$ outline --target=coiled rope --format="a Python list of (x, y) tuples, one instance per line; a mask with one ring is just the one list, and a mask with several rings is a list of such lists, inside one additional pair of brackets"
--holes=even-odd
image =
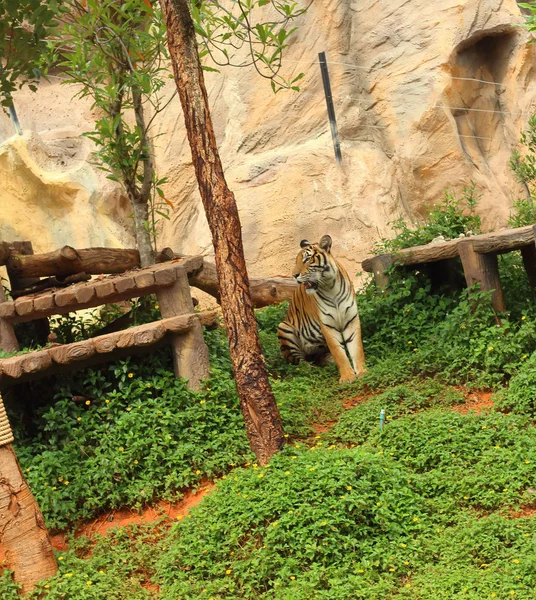
[(14, 439), (13, 435), (5, 409), (1, 394), (0, 396), (0, 446), (6, 445), (12, 443)]

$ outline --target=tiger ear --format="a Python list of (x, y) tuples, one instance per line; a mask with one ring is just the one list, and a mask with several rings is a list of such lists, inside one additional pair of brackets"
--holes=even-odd
[(331, 249), (332, 244), (332, 240), (331, 236), (327, 235), (324, 235), (321, 239), (319, 243), (320, 248), (325, 251), (329, 253)]
[(311, 245), (310, 242), (305, 239), (303, 239), (302, 241), (301, 239), (300, 246), (302, 248), (304, 248)]

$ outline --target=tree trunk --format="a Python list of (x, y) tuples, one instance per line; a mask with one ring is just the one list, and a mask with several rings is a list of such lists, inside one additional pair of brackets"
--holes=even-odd
[(148, 203), (140, 199), (137, 194), (133, 197), (129, 194), (133, 210), (136, 245), (139, 251), (141, 267), (146, 267), (155, 263), (155, 255), (151, 243), (151, 237), (149, 231), (149, 212)]
[(281, 449), (284, 443), (282, 423), (269, 382), (257, 330), (243, 250), (240, 221), (234, 196), (227, 186), (217, 147), (202, 70), (199, 58), (193, 23), (186, 0), (160, 0), (166, 23), (169, 49), (176, 83), (185, 119), (185, 123), (200, 192), (213, 240), (223, 314), (228, 336), (235, 380), (251, 448), (260, 464), (266, 464), (272, 455)]
[[(53, 576), (57, 571), (57, 565), (41, 512), (24, 478), (11, 444), (4, 441), (4, 445), (0, 445), (0, 543), (5, 551), (7, 567), (13, 571), (15, 579), (22, 587), (23, 594), (30, 592), (39, 580)], [(11, 439), (10, 435), (5, 433), (5, 427), (0, 422), (0, 438)], [(7, 422), (0, 397), (0, 406), (5, 422)]]

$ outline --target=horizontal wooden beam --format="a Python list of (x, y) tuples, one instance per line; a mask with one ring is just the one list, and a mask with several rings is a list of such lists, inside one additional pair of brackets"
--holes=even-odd
[(26, 255), (13, 253), (7, 259), (7, 268), (9, 273), (20, 278), (51, 276), (64, 276), (82, 272), (95, 275), (121, 273), (139, 266), (139, 255), (138, 250), (101, 248), (75, 249), (69, 246), (64, 247), (48, 253)]
[(217, 321), (217, 311), (206, 311), (204, 312), (187, 314), (160, 320), (147, 324), (69, 344), (58, 345), (0, 360), (0, 386), (4, 387), (25, 381), (37, 379), (69, 370), (84, 368), (100, 363), (112, 361), (133, 354), (146, 347), (155, 345), (160, 342), (169, 343), (171, 335), (180, 335), (188, 331), (198, 322), (206, 326), (213, 326)]
[[(484, 234), (429, 244), (400, 250), (391, 254), (376, 255), (382, 257), (388, 257), (394, 264), (402, 266), (434, 262), (441, 260), (453, 258), (459, 255), (458, 245), (467, 240), (471, 240), (474, 251), (482, 254), (507, 252), (525, 247), (534, 244), (534, 236), (533, 225), (525, 227), (510, 229)], [(369, 257), (362, 262), (362, 269), (367, 272), (374, 272), (374, 257)]]
[[(272, 304), (290, 300), (298, 285), (295, 279), (281, 277), (267, 278), (249, 277), (250, 289), (254, 306), (260, 308)], [(191, 272), (188, 277), (190, 285), (199, 289), (213, 296), (219, 301), (219, 287), (216, 266), (212, 263), (208, 262), (204, 260), (200, 269), (196, 271)], [(164, 261), (169, 260), (173, 257), (181, 257), (168, 248), (165, 248), (159, 255), (159, 260)]]
[(163, 287), (171, 285), (176, 281), (181, 272), (189, 273), (201, 268), (203, 261), (202, 257), (186, 257), (182, 259), (132, 271), (122, 276), (112, 276), (101, 279), (94, 279), (86, 283), (78, 283), (60, 290), (48, 291), (32, 296), (24, 296), (12, 301), (0, 303), (0, 317), (15, 323), (30, 321), (54, 315), (64, 314), (103, 305), (116, 303), (133, 298), (148, 295), (154, 293)]

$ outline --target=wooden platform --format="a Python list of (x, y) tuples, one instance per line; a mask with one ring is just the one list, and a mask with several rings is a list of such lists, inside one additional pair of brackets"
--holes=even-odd
[(195, 256), (176, 260), (138, 270), (132, 271), (124, 275), (112, 276), (74, 284), (66, 288), (55, 290), (50, 290), (29, 296), (24, 296), (15, 300), (0, 303), (0, 317), (14, 323), (30, 321), (54, 315), (62, 314), (95, 307), (105, 304), (110, 304), (155, 293), (161, 288), (173, 285), (182, 274), (188, 275), (200, 269), (203, 265), (203, 257)]
[[(196, 323), (207, 326), (214, 325), (217, 321), (217, 314), (214, 310), (169, 318), (117, 332), (69, 344), (59, 344), (39, 350), (0, 360), (0, 386), (5, 387), (25, 381), (38, 379), (52, 375), (70, 371), (125, 357), (138, 352), (140, 348), (159, 346), (170, 342), (168, 334), (182, 334), (193, 328)], [(113, 359), (109, 356), (114, 353)]]
[(492, 302), (495, 309), (501, 312), (506, 311), (498, 272), (497, 255), (516, 250), (521, 250), (523, 261), (531, 286), (536, 289), (536, 263), (535, 226), (530, 225), (525, 227), (509, 229), (441, 242), (435, 242), (425, 245), (404, 249), (392, 254), (382, 254), (371, 257), (361, 262), (364, 271), (373, 273), (377, 286), (383, 289), (388, 287), (388, 270), (394, 266), (418, 267), (430, 263), (441, 261), (447, 261), (460, 257), (468, 287), (479, 282), (482, 291), (492, 291)]
[(195, 313), (187, 277), (203, 268), (202, 256), (180, 258), (145, 268), (132, 270), (120, 275), (100, 276), (88, 282), (82, 281), (60, 289), (53, 289), (35, 294), (23, 296), (7, 302), (0, 287), (0, 349), (9, 352), (18, 351), (18, 343), (12, 326), (16, 323), (38, 320), (51, 316), (68, 313), (156, 293), (163, 319), (149, 324), (103, 335), (72, 344), (56, 345), (37, 351), (0, 360), (0, 388), (20, 382), (122, 358), (168, 342), (172, 347), (175, 375), (188, 379), (188, 386), (198, 390), (202, 380), (208, 376), (209, 371), (208, 350), (203, 338), (202, 325), (214, 324), (216, 317), (215, 313)]

